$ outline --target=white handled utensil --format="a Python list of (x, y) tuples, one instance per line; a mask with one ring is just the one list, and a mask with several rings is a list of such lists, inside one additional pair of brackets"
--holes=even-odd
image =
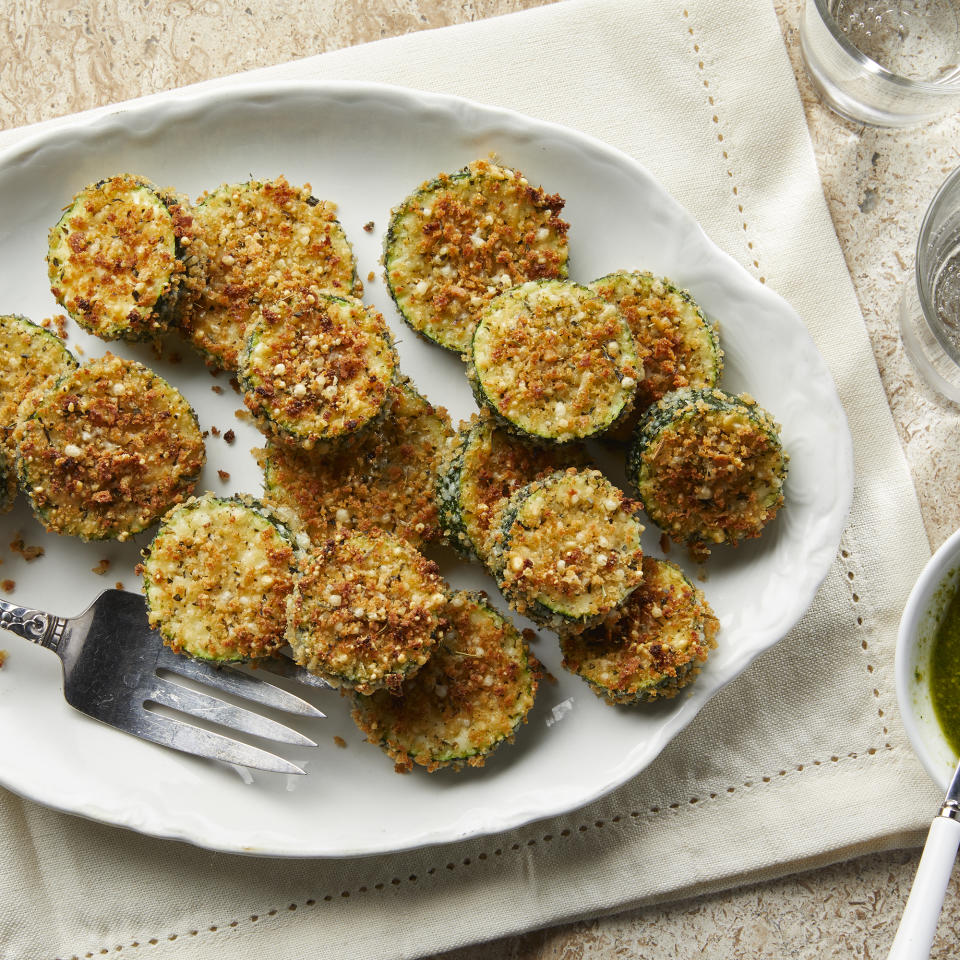
[(927, 960), (935, 934), (947, 886), (949, 882), (960, 842), (960, 764), (950, 783), (941, 811), (931, 825), (918, 869), (898, 931), (887, 960)]

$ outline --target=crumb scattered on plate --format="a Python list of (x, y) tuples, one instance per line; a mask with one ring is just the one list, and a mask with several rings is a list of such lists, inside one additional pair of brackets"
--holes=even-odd
[(27, 562), (31, 562), (45, 553), (45, 548), (41, 546), (26, 546), (23, 538), (22, 533), (18, 532), (10, 544), (10, 548), (13, 553), (18, 554)]

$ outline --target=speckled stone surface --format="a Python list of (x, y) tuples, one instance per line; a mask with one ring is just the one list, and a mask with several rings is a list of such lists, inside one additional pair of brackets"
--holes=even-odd
[[(235, 0), (7, 0), (0, 29), (0, 129), (21, 125), (218, 76), (424, 28), (479, 19), (540, 5), (543, 0), (475, 0), (450, 4), (437, 0), (283, 0), (270, 6)], [(877, 361), (917, 487), (931, 545), (936, 548), (960, 523), (960, 410), (925, 387), (904, 353), (896, 328), (900, 289), (912, 270), (914, 241), (924, 210), (940, 182), (960, 161), (960, 117), (955, 116), (914, 130), (888, 131), (859, 127), (832, 115), (816, 98), (800, 63), (798, 34), (801, 0), (776, 0), (775, 5), (798, 82), (827, 200), (867, 324)], [(920, 855), (917, 851), (868, 855), (822, 869), (692, 900), (661, 905), (446, 953), (445, 960), (607, 960), (621, 957), (759, 960), (763, 958), (878, 958), (887, 955)], [(938, 960), (957, 957), (960, 938), (960, 884), (953, 878), (932, 956)]]

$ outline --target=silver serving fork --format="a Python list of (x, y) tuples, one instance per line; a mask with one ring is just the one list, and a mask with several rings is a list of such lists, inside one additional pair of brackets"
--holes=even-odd
[[(317, 746), (313, 740), (271, 719), (158, 675), (161, 669), (259, 704), (306, 717), (324, 717), (323, 713), (299, 697), (261, 679), (235, 669), (213, 666), (175, 653), (163, 644), (159, 634), (149, 628), (143, 596), (119, 590), (106, 590), (80, 616), (69, 618), (18, 606), (0, 598), (0, 627), (54, 651), (62, 660), (65, 698), (70, 705), (87, 715), (137, 737), (189, 753), (272, 772), (303, 774), (302, 768), (265, 750), (145, 708), (147, 703), (160, 704), (177, 711), (259, 737), (300, 746)], [(277, 672), (290, 673), (289, 666)]]

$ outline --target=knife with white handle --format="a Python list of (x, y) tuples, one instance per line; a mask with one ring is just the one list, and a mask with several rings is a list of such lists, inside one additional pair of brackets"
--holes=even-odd
[(929, 831), (921, 859), (899, 927), (887, 960), (927, 960), (935, 934), (947, 886), (949, 882), (960, 842), (960, 765), (958, 765), (950, 784), (943, 804)]

